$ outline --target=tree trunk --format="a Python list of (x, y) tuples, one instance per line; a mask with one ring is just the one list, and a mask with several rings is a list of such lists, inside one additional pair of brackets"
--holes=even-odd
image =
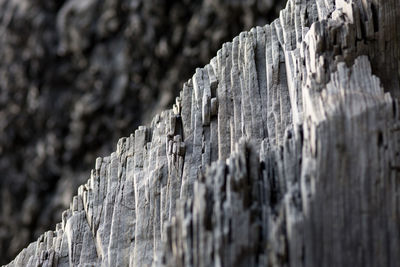
[(20, 253), (10, 266), (32, 265), (55, 266), (95, 265), (116, 266), (390, 266), (397, 266), (400, 261), (400, 109), (399, 105), (400, 53), (400, 2), (396, 0), (324, 0), (290, 0), (278, 19), (269, 25), (244, 32), (222, 47), (208, 65), (197, 70), (192, 79), (185, 84), (173, 108), (155, 117), (149, 127), (140, 127), (129, 137), (120, 139), (116, 152), (105, 158), (98, 158), (88, 182), (80, 187), (77, 195), (55, 230), (46, 233)]

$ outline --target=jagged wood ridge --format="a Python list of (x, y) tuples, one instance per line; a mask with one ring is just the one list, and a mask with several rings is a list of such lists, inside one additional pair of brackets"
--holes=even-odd
[(50, 231), (23, 250), (9, 266), (90, 266), (94, 265), (113, 266), (393, 266), (400, 260), (399, 205), (398, 193), (400, 161), (399, 108), (397, 97), (399, 92), (399, 37), (396, 31), (400, 9), (399, 1), (292, 0), (273, 23), (241, 34), (230, 43), (226, 43), (208, 65), (197, 70), (192, 79), (185, 84), (172, 110), (168, 110), (155, 117), (149, 127), (140, 127), (129, 137), (120, 139), (116, 152), (105, 158), (99, 158), (87, 184), (81, 186), (55, 231)]

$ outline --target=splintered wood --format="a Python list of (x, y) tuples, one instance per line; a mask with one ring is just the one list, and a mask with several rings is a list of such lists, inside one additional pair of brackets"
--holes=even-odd
[(400, 261), (400, 110), (398, 100), (399, 93), (400, 1), (291, 0), (273, 23), (244, 32), (222, 47), (206, 67), (197, 69), (192, 79), (185, 84), (173, 108), (156, 116), (149, 127), (142, 126), (129, 137), (120, 139), (116, 152), (109, 157), (98, 159), (87, 183), (81, 186), (69, 209), (64, 212), (61, 223), (24, 249), (9, 266), (308, 266), (397, 266)]

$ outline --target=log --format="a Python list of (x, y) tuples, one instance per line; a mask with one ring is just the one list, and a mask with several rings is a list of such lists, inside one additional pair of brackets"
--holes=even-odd
[(173, 109), (158, 114), (149, 126), (142, 126), (130, 136), (119, 140), (116, 151), (110, 157), (98, 158), (87, 183), (81, 186), (55, 231), (47, 232), (24, 250), (8, 266), (283, 266), (397, 266), (400, 259), (400, 149), (399, 66), (400, 36), (397, 29), (400, 21), (400, 2), (396, 0), (311, 0), (289, 0), (280, 17), (269, 25), (243, 32), (230, 43), (224, 44), (210, 64), (198, 69), (192, 78), (184, 85)]

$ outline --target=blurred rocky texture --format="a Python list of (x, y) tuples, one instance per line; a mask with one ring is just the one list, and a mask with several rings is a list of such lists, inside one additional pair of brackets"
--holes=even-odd
[(189, 1), (131, 0), (52, 0), (23, 1), (19, 0), (0, 0), (0, 187), (0, 263), (5, 263), (12, 259), (20, 249), (47, 229), (52, 229), (60, 217), (61, 212), (69, 202), (78, 185), (87, 179), (87, 174), (96, 156), (110, 154), (118, 137), (127, 135), (135, 129), (139, 122), (144, 123), (156, 113), (170, 104), (185, 80), (194, 72), (195, 67), (203, 66), (212, 57), (223, 42), (231, 39), (241, 31), (256, 25), (263, 25), (277, 16), (285, 1), (281, 0), (206, 0)]

